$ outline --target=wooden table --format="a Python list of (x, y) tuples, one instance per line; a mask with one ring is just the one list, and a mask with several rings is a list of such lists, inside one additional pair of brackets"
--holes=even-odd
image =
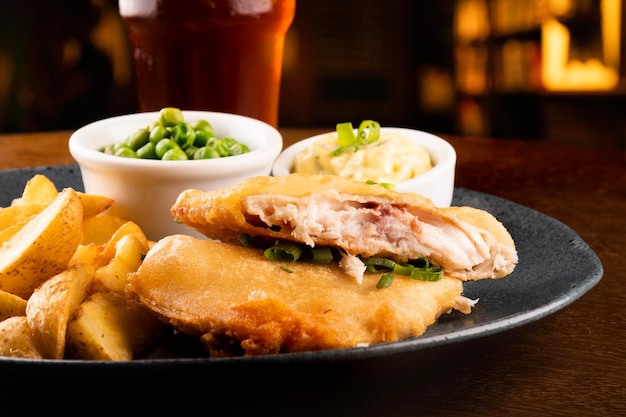
[[(438, 369), (413, 375), (395, 385), (391, 379), (379, 381), (377, 388), (362, 396), (346, 387), (344, 393), (317, 399), (313, 405), (305, 393), (294, 398), (281, 398), (281, 392), (277, 389), (274, 415), (281, 410), (290, 410), (289, 415), (393, 416), (611, 416), (626, 415), (626, 153), (556, 144), (442, 135), (456, 148), (458, 155), (456, 186), (496, 195), (538, 210), (567, 224), (583, 238), (599, 256), (604, 266), (604, 277), (591, 291), (560, 313), (545, 320), (535, 327), (504, 341), (495, 341), (478, 352), (461, 357)], [(0, 135), (0, 169), (74, 163), (67, 149), (68, 131), (37, 134)], [(318, 132), (314, 130), (283, 129), (286, 145)], [(242, 386), (234, 389), (244, 390), (267, 381), (242, 381)], [(208, 399), (207, 412), (212, 408), (221, 399)], [(297, 401), (299, 412), (289, 408)], [(269, 410), (260, 409), (258, 416)]]

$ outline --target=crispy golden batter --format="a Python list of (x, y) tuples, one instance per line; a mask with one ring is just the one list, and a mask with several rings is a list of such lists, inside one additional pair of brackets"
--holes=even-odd
[(200, 337), (213, 356), (242, 354), (253, 355), (354, 347), (360, 345), (394, 341), (420, 335), (442, 314), (456, 308), (467, 312), (468, 300), (462, 296), (462, 281), (446, 276), (438, 282), (424, 282), (397, 275), (390, 288), (376, 289), (379, 274), (366, 274), (361, 285), (335, 265), (322, 265), (268, 261), (261, 250), (180, 235), (164, 237), (150, 250), (138, 271), (130, 275), (126, 293), (130, 299), (151, 309), (166, 322), (183, 332)]

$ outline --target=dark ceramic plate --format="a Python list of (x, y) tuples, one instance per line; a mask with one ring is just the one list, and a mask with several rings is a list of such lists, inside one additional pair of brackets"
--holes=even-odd
[[(181, 372), (197, 372), (212, 378), (226, 374), (244, 378), (271, 368), (273, 373), (281, 368), (298, 369), (299, 374), (327, 368), (324, 372), (337, 372), (348, 363), (358, 368), (374, 369), (377, 365), (399, 363), (401, 368), (420, 362), (433, 362), (445, 352), (466, 342), (486, 338), (536, 322), (567, 307), (591, 289), (602, 278), (603, 268), (597, 256), (575, 232), (560, 222), (537, 211), (494, 196), (457, 188), (454, 194), (453, 205), (468, 205), (489, 211), (504, 223), (515, 240), (519, 254), (519, 265), (510, 276), (499, 280), (470, 282), (465, 284), (465, 296), (480, 299), (471, 315), (456, 313), (444, 316), (421, 337), (363, 348), (239, 358), (202, 358), (197, 356), (197, 346), (180, 336), (170, 338), (146, 357), (128, 362), (72, 361), (40, 361), (0, 358), (0, 375), (87, 375), (96, 378), (123, 374), (127, 377), (161, 377), (171, 385)], [(27, 180), (37, 173), (44, 173), (60, 188), (70, 186), (83, 191), (79, 168), (73, 165), (4, 171), (0, 173), (0, 205), (7, 206), (13, 198), (20, 195)]]

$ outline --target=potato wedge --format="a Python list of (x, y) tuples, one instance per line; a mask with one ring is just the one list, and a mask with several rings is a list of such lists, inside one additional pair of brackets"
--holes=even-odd
[(31, 220), (32, 216), (31, 216), (16, 223), (4, 229), (0, 229), (0, 245), (12, 238), (18, 231), (22, 229), (24, 225), (28, 223)]
[(86, 219), (97, 215), (102, 213), (108, 209), (115, 201), (111, 198), (107, 197), (93, 194), (89, 194), (78, 192), (78, 195), (82, 205), (83, 205), (83, 217)]
[(86, 245), (80, 244), (77, 248), (72, 257), (68, 265), (68, 268), (75, 264), (83, 262), (92, 264), (96, 268), (97, 268), (103, 265), (100, 261), (100, 250), (97, 245), (92, 243)]
[(81, 243), (86, 245), (87, 244), (93, 243), (100, 245), (106, 244), (120, 227), (125, 224), (128, 220), (118, 216), (113, 216), (104, 214), (96, 216), (85, 218), (83, 224), (83, 235)]
[(42, 205), (46, 206), (52, 203), (57, 196), (58, 191), (54, 183), (49, 178), (42, 174), (35, 174), (32, 178), (28, 180), (25, 186), (21, 197), (13, 200), (11, 206), (19, 205)]
[(127, 235), (132, 234), (139, 238), (147, 247), (147, 238), (140, 226), (134, 222), (130, 221), (126, 221), (123, 225), (118, 228), (104, 246), (102, 250), (102, 254), (103, 258), (106, 262), (110, 261), (115, 255), (117, 251), (117, 243), (123, 236)]
[(165, 329), (166, 325), (155, 317), (129, 303), (121, 292), (99, 292), (93, 294), (81, 304), (68, 324), (67, 333), (67, 357), (75, 359), (111, 360), (125, 361), (133, 359), (135, 355), (141, 352), (155, 342)]
[(35, 359), (44, 359), (39, 351), (34, 341), (30, 327), (25, 316), (15, 316), (6, 319), (0, 322), (0, 356), (11, 357)]
[(0, 208), (0, 231), (9, 228), (42, 212), (47, 206), (38, 204), (24, 205), (12, 206)]
[(26, 317), (31, 328), (36, 345), (43, 356), (50, 359), (60, 359), (64, 358), (67, 325), (71, 316), (81, 303), (87, 296), (95, 271), (94, 265), (87, 263), (77, 263), (70, 268), (61, 272), (46, 281), (31, 294), (26, 306)]
[(17, 316), (24, 316), (27, 302), (27, 300), (13, 294), (4, 291), (0, 291), (0, 321), (4, 320), (10, 317)]
[(132, 272), (136, 272), (139, 267), (149, 248), (146, 240), (139, 237), (135, 234), (128, 234), (122, 236), (116, 243), (116, 250), (115, 254), (108, 264), (107, 264), (96, 269), (94, 281), (94, 287), (99, 291), (123, 291), (127, 281), (127, 275)]
[(82, 206), (76, 192), (71, 188), (67, 188), (58, 194), (54, 201), (41, 212), (34, 217), (0, 247), (0, 289), (28, 299), (36, 287), (49, 278), (64, 270), (72, 257), (82, 237), (82, 225), (83, 219)]

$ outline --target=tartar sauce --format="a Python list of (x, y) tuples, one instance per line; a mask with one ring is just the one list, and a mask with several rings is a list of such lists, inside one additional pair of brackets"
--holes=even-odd
[(299, 173), (324, 174), (330, 174), (358, 180), (393, 183), (409, 180), (431, 169), (433, 165), (429, 154), (424, 148), (399, 134), (390, 132), (380, 133), (380, 138), (373, 143), (359, 146), (357, 150), (350, 149), (337, 156), (333, 156), (332, 152), (339, 146), (336, 133), (329, 133), (296, 155), (294, 162), (294, 172)]

